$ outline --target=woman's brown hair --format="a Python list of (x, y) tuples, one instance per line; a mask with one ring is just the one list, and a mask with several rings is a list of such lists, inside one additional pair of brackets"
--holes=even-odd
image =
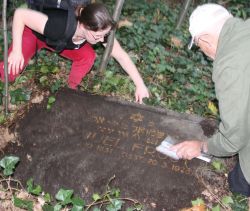
[(115, 23), (111, 16), (110, 15), (106, 7), (101, 3), (93, 3), (83, 7), (81, 7), (77, 9), (78, 16), (77, 17), (78, 21), (83, 24), (86, 29), (93, 31), (98, 31), (108, 29), (106, 28), (111, 27), (111, 29), (115, 27)]

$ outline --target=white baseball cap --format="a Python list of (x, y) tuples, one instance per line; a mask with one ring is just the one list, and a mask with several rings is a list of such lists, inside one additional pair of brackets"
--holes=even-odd
[(191, 41), (188, 46), (189, 50), (190, 49), (194, 43), (194, 37), (209, 29), (217, 23), (222, 20), (226, 18), (232, 17), (232, 15), (222, 6), (217, 4), (209, 3), (197, 7), (192, 13), (189, 19), (189, 30), (192, 37)]

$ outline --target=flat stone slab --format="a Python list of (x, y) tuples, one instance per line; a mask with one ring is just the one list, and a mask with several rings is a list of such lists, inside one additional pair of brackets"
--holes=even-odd
[(201, 118), (173, 112), (148, 106), (116, 100), (112, 98), (91, 95), (66, 89), (58, 92), (55, 103), (50, 111), (46, 110), (46, 105), (37, 105), (32, 107), (22, 120), (18, 124), (17, 131), (19, 135), (20, 145), (12, 144), (3, 149), (6, 155), (13, 154), (20, 157), (21, 161), (16, 169), (15, 176), (25, 184), (29, 178), (33, 178), (35, 183), (41, 185), (44, 190), (54, 195), (61, 188), (71, 189), (85, 199), (89, 199), (94, 192), (102, 193), (110, 178), (115, 174), (115, 178), (109, 186), (120, 188), (122, 196), (139, 200), (144, 206), (144, 210), (165, 210), (169, 211), (191, 206), (190, 202), (200, 196), (203, 188), (195, 176), (196, 169), (206, 163), (197, 159), (190, 161), (176, 161), (157, 152), (155, 148), (168, 134), (177, 139), (194, 138), (203, 138), (213, 133), (213, 127), (207, 122)]

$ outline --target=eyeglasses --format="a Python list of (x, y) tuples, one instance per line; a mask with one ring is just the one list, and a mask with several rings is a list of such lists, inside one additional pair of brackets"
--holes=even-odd
[(108, 37), (110, 34), (110, 30), (108, 33), (104, 34), (93, 34), (96, 33), (96, 32), (89, 30), (89, 34), (96, 40), (97, 40)]
[(211, 44), (207, 41), (201, 38), (204, 36), (209, 35), (207, 34), (203, 34), (201, 35), (197, 38), (194, 39), (194, 44), (197, 46), (199, 46), (200, 41), (204, 42), (210, 45)]

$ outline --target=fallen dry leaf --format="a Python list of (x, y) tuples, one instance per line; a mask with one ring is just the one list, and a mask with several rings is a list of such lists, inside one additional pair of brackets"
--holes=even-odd
[(43, 209), (42, 208), (45, 203), (45, 200), (43, 198), (39, 197), (37, 198), (38, 200), (34, 205), (34, 206), (33, 210), (36, 211), (42, 211)]
[(17, 195), (17, 199), (18, 198), (25, 200), (29, 199), (29, 194), (25, 191), (21, 190)]
[(182, 41), (178, 38), (174, 36), (171, 36), (171, 45), (176, 47), (179, 48), (183, 46), (183, 45)]
[(42, 211), (43, 209), (42, 210), (42, 205), (38, 203), (35, 203), (33, 209), (33, 211)]
[(38, 95), (34, 97), (31, 101), (31, 103), (35, 104), (40, 103), (43, 101), (44, 97), (43, 95)]
[(32, 159), (31, 155), (27, 154), (26, 157), (31, 163)]
[(134, 24), (126, 19), (123, 20), (120, 20), (118, 23), (118, 28), (125, 27), (130, 27)]
[(185, 208), (180, 211), (206, 211), (206, 208), (204, 204), (199, 204), (201, 205), (196, 205), (190, 208)]
[(2, 149), (6, 146), (8, 142), (13, 141), (14, 141), (15, 137), (15, 134), (13, 133), (9, 133), (9, 132), (8, 128), (2, 127), (0, 125), (0, 149)]
[(152, 202), (150, 203), (151, 207), (156, 208), (156, 203)]

